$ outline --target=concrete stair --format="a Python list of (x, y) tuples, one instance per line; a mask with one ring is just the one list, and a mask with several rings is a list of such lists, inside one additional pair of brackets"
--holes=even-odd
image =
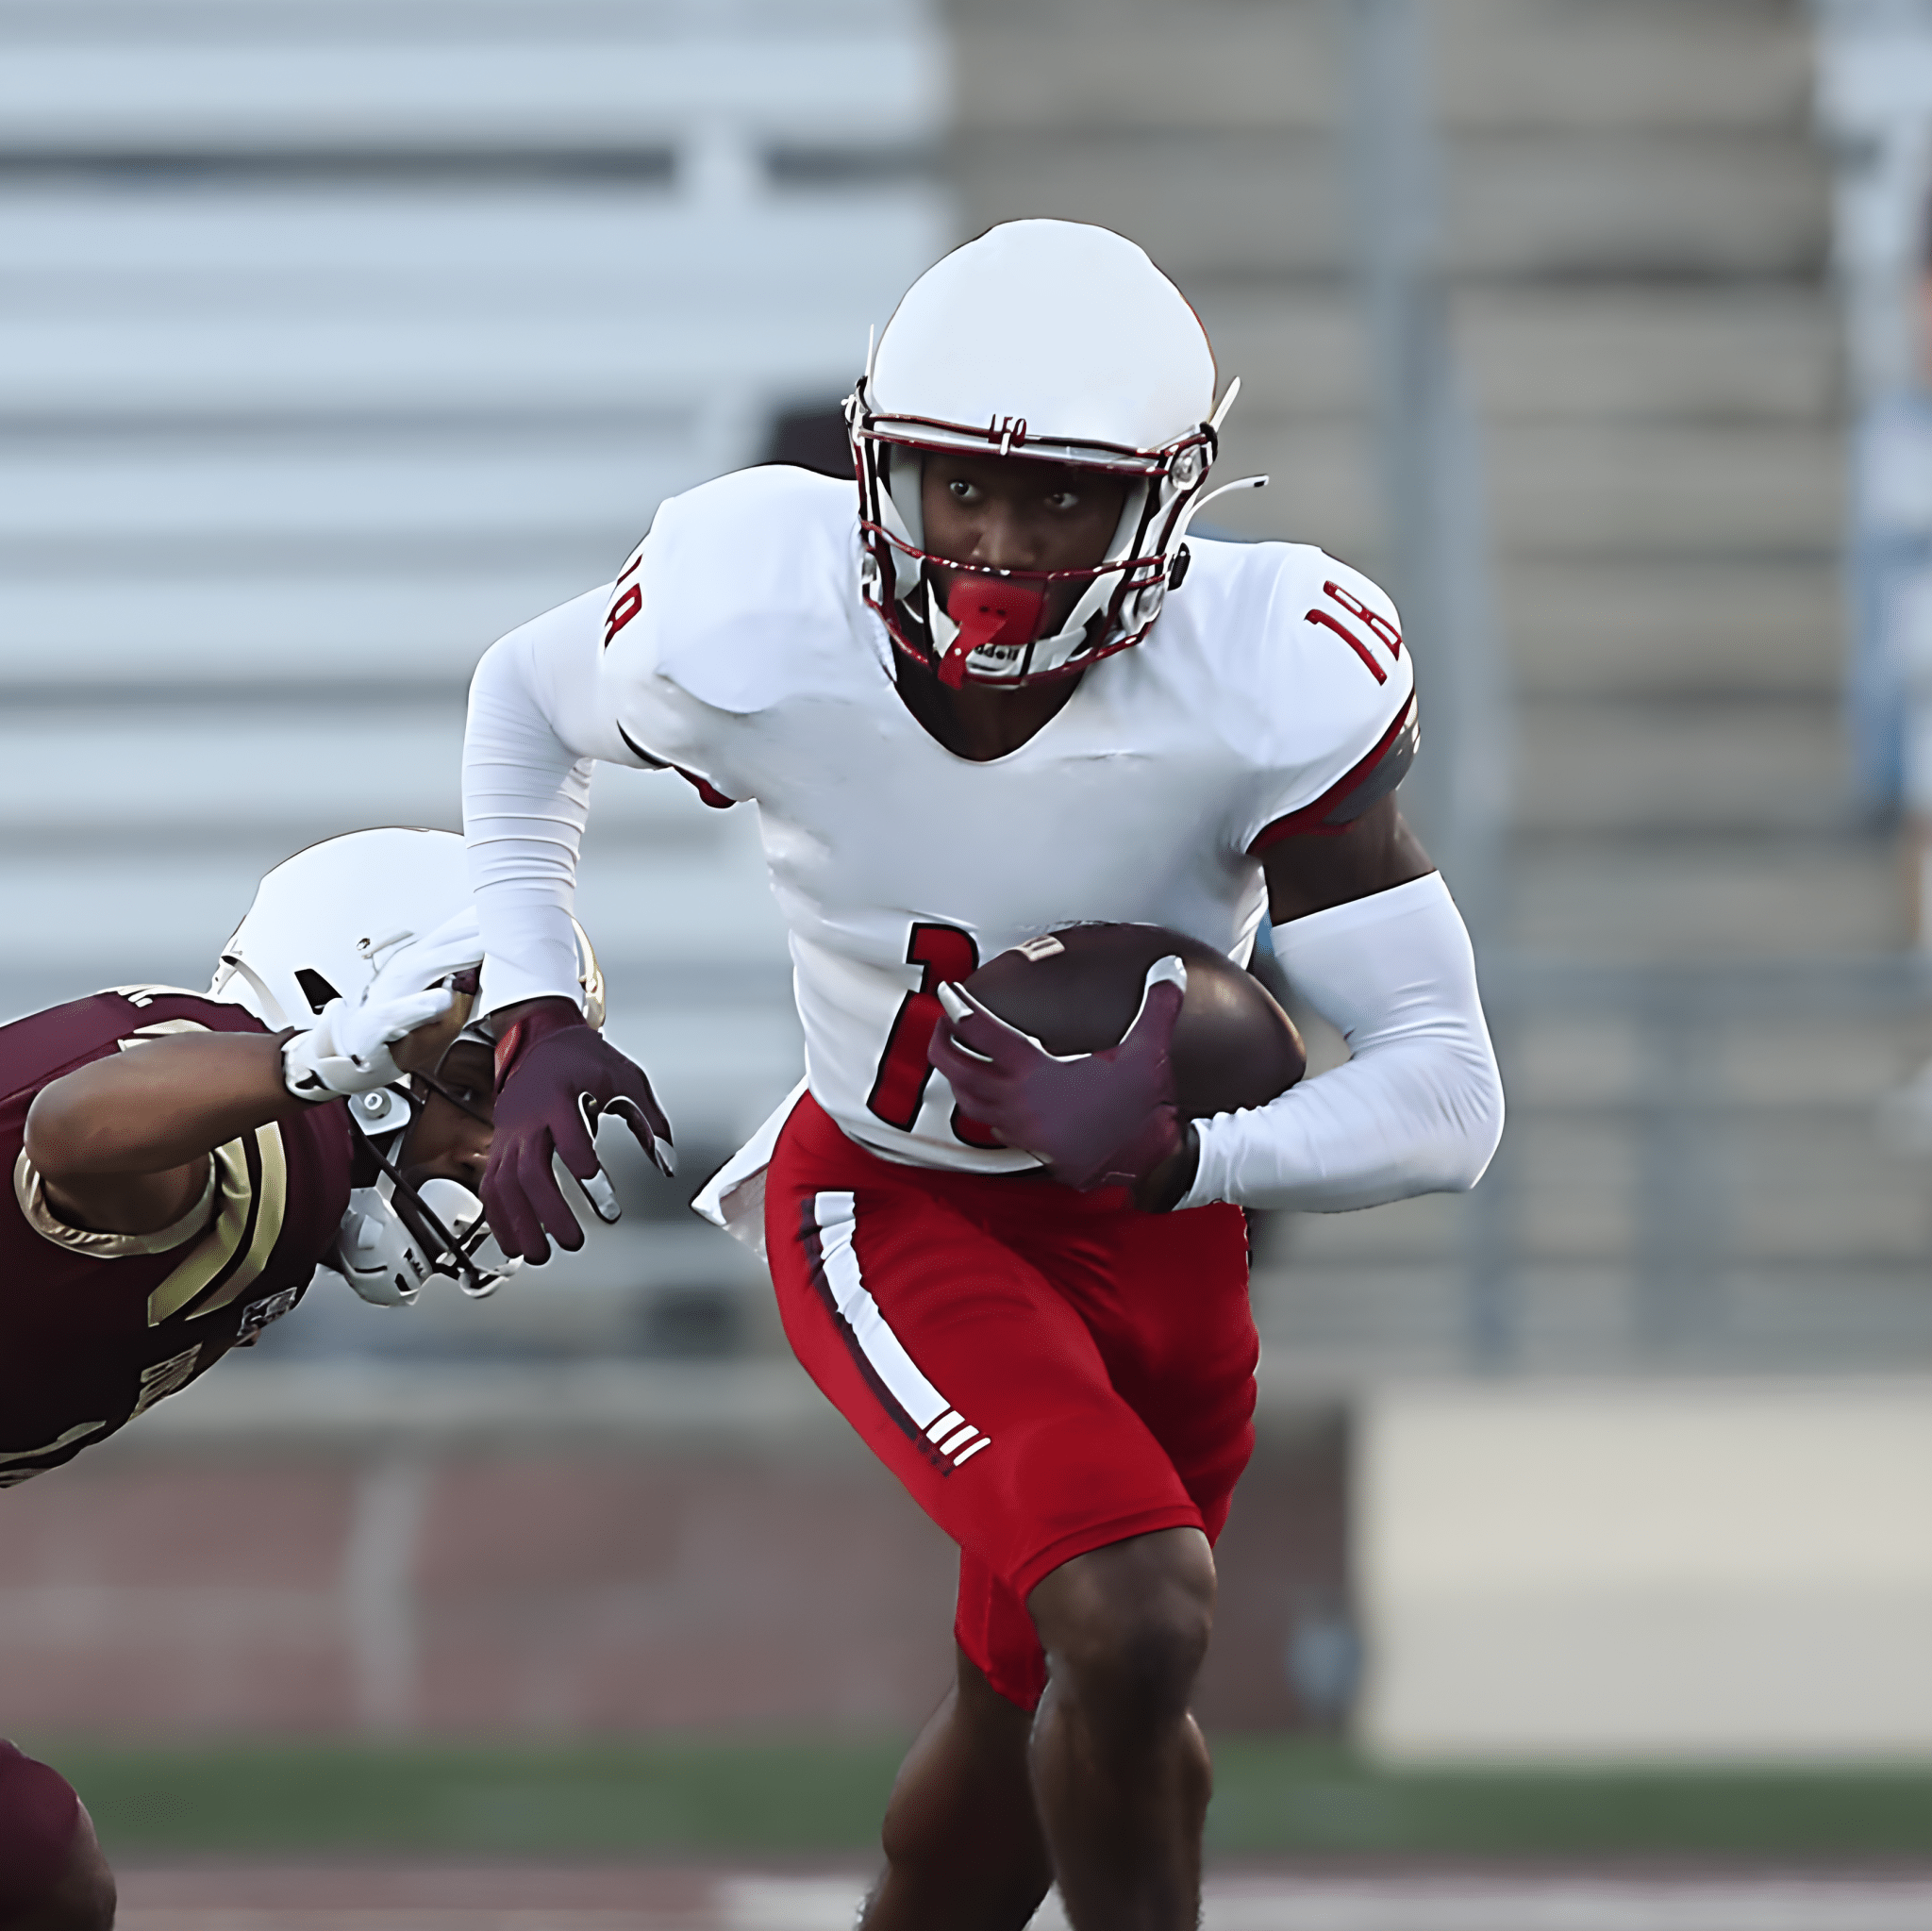
[[(1874, 1103), (1916, 1063), (1927, 1032), (1903, 969), (1890, 851), (1852, 812), (1838, 719), (1841, 402), (1838, 322), (1825, 279), (1828, 170), (1810, 139), (1808, 35), (1791, 0), (1428, 0), (1434, 101), (1445, 162), (1441, 214), (1457, 344), (1479, 408), (1517, 749), (1506, 925), (1487, 947), (1491, 994), (1512, 1094), (1512, 1128), (1495, 1174), (1473, 1201), (1421, 1200), (1360, 1215), (1277, 1221), (1264, 1232), (1257, 1294), (1276, 1370), (1320, 1386), (1417, 1368), (1896, 1365), (1932, 1354), (1932, 1226), (1924, 1165), (1884, 1144)], [(955, 0), (956, 175), (968, 228), (1028, 212), (1108, 221), (1135, 235), (1184, 285), (1244, 392), (1227, 441), (1226, 474), (1267, 468), (1275, 487), (1227, 513), (1242, 533), (1313, 540), (1374, 570), (1382, 564), (1339, 135), (1348, 109), (1335, 12), (1316, 0), (1258, 9), (1225, 0), (1164, 10), (1144, 0)]]

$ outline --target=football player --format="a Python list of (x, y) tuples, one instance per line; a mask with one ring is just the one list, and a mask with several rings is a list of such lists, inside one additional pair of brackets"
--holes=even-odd
[[(360, 832), (309, 848), (266, 874), (204, 993), (125, 985), (0, 1026), (0, 1143), (12, 1177), (14, 1212), (0, 1217), (0, 1487), (11, 1487), (70, 1460), (183, 1387), (297, 1305), (319, 1264), (341, 1273), (368, 1300), (410, 1302), (432, 1274), (450, 1275), (472, 1294), (489, 1292), (510, 1265), (488, 1240), (475, 1188), (490, 1146), (492, 1081), (488, 1034), (468, 1025), (481, 951), (459, 838), (447, 832), (391, 828)], [(56, 1773), (0, 1743), (0, 1931), (76, 1931), (112, 1922), (112, 1886), (79, 1802)], [(580, 992), (598, 1018), (601, 995), (586, 944)]]
[[(1213, 1617), (1212, 1544), (1251, 1447), (1257, 1338), (1247, 1306), (1243, 1205), (1335, 1211), (1476, 1183), (1500, 1137), (1503, 1103), (1463, 923), (1392, 796), (1417, 745), (1410, 660), (1393, 607), (1374, 584), (1311, 546), (1187, 541), (1228, 403), (1194, 311), (1137, 246), (1098, 227), (1036, 220), (998, 227), (939, 262), (904, 296), (847, 409), (859, 488), (779, 466), (731, 474), (667, 502), (614, 581), (526, 624), (488, 652), (474, 681), (464, 781), (473, 875), (497, 1005), (497, 1134), (483, 1193), (503, 1245), (534, 1261), (582, 1240), (550, 1169), (597, 1172), (585, 1115), (618, 1107), (652, 1148), (669, 1133), (644, 1075), (583, 1024), (571, 982), (570, 905), (592, 759), (678, 770), (713, 804), (753, 800), (791, 941), (808, 1079), (705, 1196), (726, 1220), (757, 1207), (788, 1338), (821, 1388), (960, 1550), (957, 1684), (902, 1769), (883, 1827), (887, 1864), (862, 1921), (873, 1931), (1023, 1926), (1053, 1881), (1081, 1931), (1194, 1925), (1209, 1760), (1187, 1706)], [(1138, 922), (1180, 930), (1244, 960), (1265, 917), (1290, 982), (1350, 1040), (1350, 1061), (1252, 1110), (1181, 1123), (1167, 1046), (1183, 991), (1170, 964), (1150, 974), (1140, 1018), (1118, 1049), (1059, 1061), (956, 991), (981, 959), (1073, 922)]]

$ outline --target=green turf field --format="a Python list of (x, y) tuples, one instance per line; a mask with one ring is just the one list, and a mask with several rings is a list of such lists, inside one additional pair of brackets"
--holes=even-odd
[[(22, 1738), (23, 1746), (57, 1764), (80, 1788), (112, 1852), (399, 1852), (791, 1854), (869, 1851), (902, 1742), (670, 1740), (549, 1749), (498, 1745), (138, 1748)], [(1333, 1747), (1272, 1738), (1222, 1738), (1208, 1841), (1220, 1853), (1506, 1856), (1702, 1856), (1795, 1859), (1932, 1856), (1932, 1771), (1386, 1771)]]

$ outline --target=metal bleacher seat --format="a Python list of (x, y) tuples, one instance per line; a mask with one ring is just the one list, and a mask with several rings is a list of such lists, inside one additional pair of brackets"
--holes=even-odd
[[(665, 495), (766, 454), (777, 418), (837, 400), (900, 291), (950, 240), (945, 198), (928, 168), (946, 97), (941, 39), (920, 0), (0, 0), (0, 1008), (10, 1014), (108, 982), (200, 982), (262, 869), (309, 840), (374, 822), (456, 824), (463, 682), (497, 634), (608, 575)], [(763, 887), (751, 814), (708, 812), (675, 779), (602, 777), (583, 910), (612, 983), (614, 1030), (652, 1060), (695, 1164), (748, 1126), (797, 1074), (781, 928)], [(717, 1271), (671, 1227), (608, 1243), (589, 1271), (612, 1289), (541, 1332), (484, 1309), (413, 1324), (429, 1337), (475, 1312), (503, 1343), (611, 1344), (600, 1323), (648, 1321), (632, 1290)]]

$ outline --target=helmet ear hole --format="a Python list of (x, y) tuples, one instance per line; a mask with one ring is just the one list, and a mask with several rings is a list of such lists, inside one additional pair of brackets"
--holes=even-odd
[(337, 990), (323, 974), (312, 968), (305, 967), (296, 970), (292, 975), (314, 1014), (320, 1015), (329, 1004), (341, 996)]

